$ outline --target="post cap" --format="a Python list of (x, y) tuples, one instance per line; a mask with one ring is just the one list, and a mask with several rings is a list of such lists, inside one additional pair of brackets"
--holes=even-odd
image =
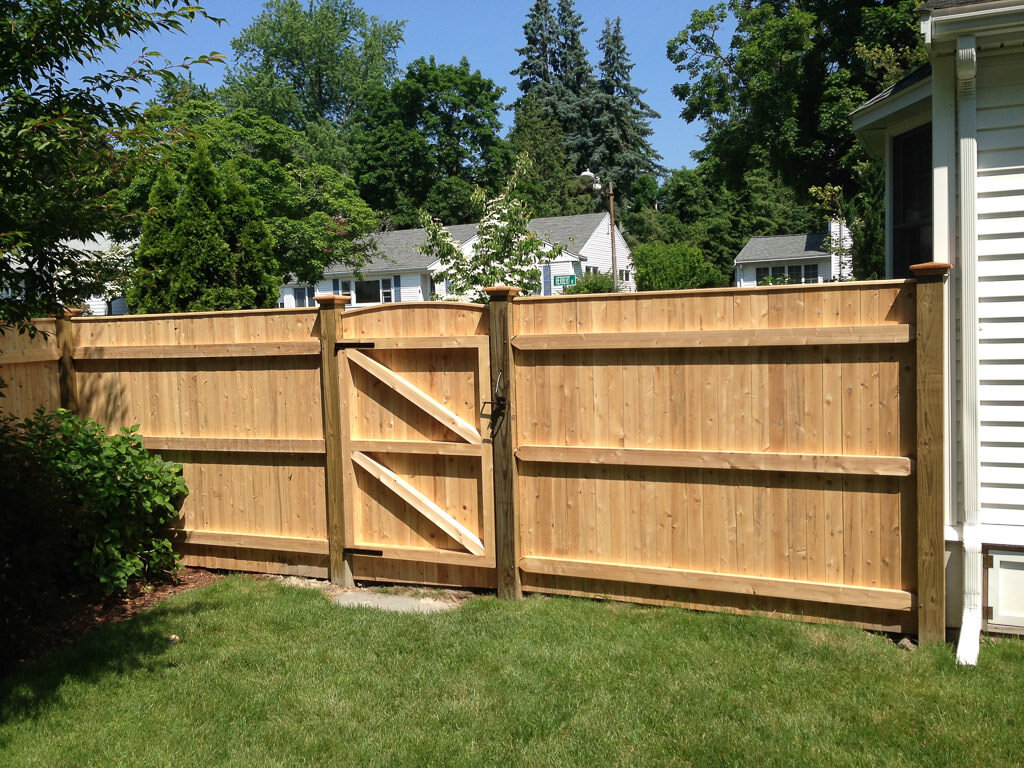
[(483, 290), (491, 300), (509, 299), (513, 298), (521, 293), (521, 289), (517, 287), (507, 286), (501, 285), (484, 288)]
[(914, 277), (918, 279), (936, 277), (943, 277), (948, 274), (952, 267), (950, 263), (936, 262), (927, 262), (918, 264), (911, 265), (910, 269)]
[(322, 308), (331, 309), (340, 307), (344, 309), (346, 305), (350, 302), (352, 297), (349, 295), (324, 294), (326, 295), (315, 295), (314, 299)]

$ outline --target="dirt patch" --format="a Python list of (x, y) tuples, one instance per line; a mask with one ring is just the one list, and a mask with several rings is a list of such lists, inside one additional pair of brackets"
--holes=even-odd
[(346, 589), (325, 580), (292, 576), (268, 575), (254, 576), (257, 578), (275, 581), (287, 586), (320, 590), (330, 598), (349, 592), (379, 594), (433, 600), (441, 602), (459, 604), (478, 595), (472, 591), (430, 587), (399, 585), (366, 585), (358, 586), (354, 589)]

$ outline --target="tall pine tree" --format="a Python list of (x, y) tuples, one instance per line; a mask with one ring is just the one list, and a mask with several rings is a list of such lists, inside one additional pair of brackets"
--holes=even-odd
[(528, 96), (540, 111), (543, 118), (554, 122), (562, 136), (569, 161), (575, 174), (589, 166), (589, 153), (592, 142), (590, 125), (594, 109), (595, 86), (592, 68), (587, 59), (587, 51), (581, 39), (586, 30), (572, 0), (559, 0), (557, 10), (553, 10), (549, 0), (536, 0), (529, 12), (524, 26), (525, 46), (516, 50), (523, 58), (521, 65), (511, 73), (520, 77), (521, 98), (515, 102), (517, 110)]
[(607, 19), (598, 47), (603, 56), (598, 68), (597, 92), (593, 100), (594, 106), (591, 124), (592, 138), (590, 145), (590, 167), (603, 177), (614, 180), (621, 190), (627, 191), (642, 175), (659, 173), (663, 170), (658, 163), (661, 158), (648, 140), (653, 133), (650, 120), (661, 116), (642, 100), (643, 90), (631, 84), (632, 65), (621, 29), (621, 17), (613, 21)]
[(523, 57), (520, 66), (509, 73), (519, 77), (519, 89), (522, 95), (514, 104), (518, 108), (526, 97), (533, 95), (535, 99), (542, 99), (551, 94), (551, 86), (556, 80), (557, 66), (556, 51), (558, 43), (556, 22), (549, 0), (537, 0), (528, 13), (523, 28), (526, 44), (521, 48), (516, 49), (516, 53)]
[(197, 148), (181, 185), (168, 173), (161, 174), (150, 195), (151, 217), (144, 225), (137, 255), (138, 273), (128, 298), (132, 311), (145, 313), (259, 308), (274, 306), (280, 281), (272, 252), (272, 240), (264, 223), (262, 207), (229, 164), (220, 173), (211, 160), (208, 148), (201, 143)]

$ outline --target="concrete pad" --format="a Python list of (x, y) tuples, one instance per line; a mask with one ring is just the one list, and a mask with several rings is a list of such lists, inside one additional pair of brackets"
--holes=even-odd
[(419, 598), (370, 592), (344, 592), (333, 597), (332, 602), (340, 606), (361, 607), (369, 607), (381, 610), (404, 613), (431, 613), (447, 611), (456, 606), (455, 602), (446, 602), (425, 598)]

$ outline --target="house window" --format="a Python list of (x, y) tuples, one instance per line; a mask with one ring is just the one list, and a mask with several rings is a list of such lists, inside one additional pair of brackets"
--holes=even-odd
[(771, 269), (771, 275), (772, 279), (780, 281), (784, 280), (786, 274), (786, 270), (784, 266), (773, 266)]
[(758, 286), (765, 280), (769, 277), (769, 268), (765, 267), (755, 267), (755, 282)]
[(389, 303), (393, 302), (392, 282), (391, 277), (371, 280), (356, 281), (354, 289), (354, 303), (359, 304), (366, 304)]
[(910, 265), (932, 260), (932, 147), (931, 124), (926, 125), (892, 138), (893, 201), (892, 278), (910, 277)]
[(802, 276), (801, 265), (789, 265), (787, 268), (787, 274), (791, 283), (799, 284), (802, 280)]
[(316, 292), (315, 287), (311, 286), (293, 288), (293, 294), (296, 307), (312, 307), (317, 305), (314, 299)]
[(817, 264), (807, 264), (803, 266), (803, 283), (815, 283), (819, 282), (819, 272)]
[(630, 270), (619, 270), (619, 282), (628, 282), (630, 278)]

